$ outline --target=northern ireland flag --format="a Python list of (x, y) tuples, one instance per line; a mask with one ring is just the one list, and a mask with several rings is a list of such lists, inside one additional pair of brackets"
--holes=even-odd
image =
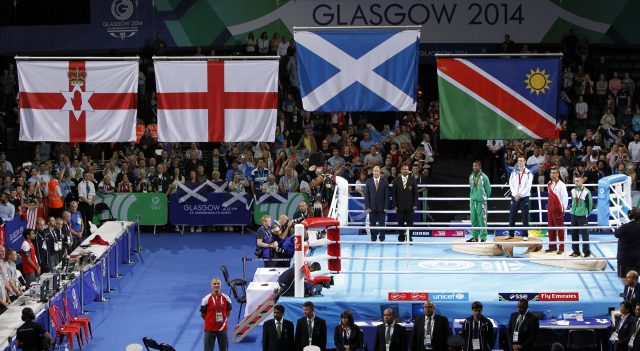
[(437, 62), (438, 83), (440, 102), (440, 119), (441, 139), (528, 139), (557, 138), (559, 131), (557, 127), (556, 116), (561, 67), (560, 58), (475, 58), (471, 59), (453, 58), (439, 58)]
[(342, 111), (416, 111), (416, 100), (418, 61), (418, 50), (420, 38), (420, 30), (394, 30), (372, 29), (370, 30), (337, 30), (295, 31), (294, 36), (297, 44), (296, 55), (303, 108), (307, 111), (335, 112)]
[(200, 61), (155, 61), (158, 107), (158, 140), (166, 142), (274, 142), (277, 114), (278, 60), (216, 61)]
[(112, 61), (27, 61), (17, 60), (19, 85), (20, 127), (20, 140), (27, 141), (84, 142), (126, 142), (136, 140), (135, 127), (137, 112), (138, 60)]

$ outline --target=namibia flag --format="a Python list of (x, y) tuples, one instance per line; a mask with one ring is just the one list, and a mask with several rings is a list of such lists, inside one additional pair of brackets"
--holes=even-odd
[(560, 58), (439, 58), (437, 62), (438, 85), (440, 100), (440, 119), (441, 139), (529, 139), (554, 138), (558, 136), (556, 117), (561, 67)]

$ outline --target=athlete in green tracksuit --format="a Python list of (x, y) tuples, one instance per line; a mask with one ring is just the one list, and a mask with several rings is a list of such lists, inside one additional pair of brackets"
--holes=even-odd
[[(470, 214), (472, 227), (487, 227), (487, 201), (491, 193), (491, 185), (488, 176), (481, 171), (481, 162), (477, 160), (473, 162), (473, 171), (469, 177), (470, 189)], [(486, 241), (487, 233), (487, 229), (472, 229), (472, 238), (466, 241), (469, 242), (478, 242), (478, 238), (482, 242)]]

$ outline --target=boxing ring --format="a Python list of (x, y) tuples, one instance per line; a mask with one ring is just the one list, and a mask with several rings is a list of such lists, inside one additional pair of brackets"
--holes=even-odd
[[(399, 228), (388, 222), (386, 227), (370, 227), (363, 222), (349, 222), (349, 184), (338, 180), (329, 218), (312, 221), (296, 226), (297, 240), (295, 262), (300, 267), (305, 262), (319, 261), (324, 269), (311, 275), (332, 275), (335, 283), (331, 288), (323, 290), (320, 296), (302, 298), (302, 273), (296, 276), (297, 297), (281, 297), (279, 302), (286, 307), (286, 318), (296, 319), (302, 315), (302, 301), (313, 300), (318, 315), (327, 320), (329, 325), (336, 325), (343, 310), (351, 310), (358, 321), (380, 320), (382, 308), (389, 304), (398, 311), (401, 319), (408, 320), (417, 313), (416, 309), (427, 298), (435, 302), (437, 311), (451, 319), (468, 317), (471, 303), (477, 300), (484, 304), (484, 314), (504, 325), (515, 308), (515, 300), (524, 297), (530, 298), (530, 310), (557, 315), (581, 310), (588, 317), (603, 317), (608, 315), (608, 307), (618, 307), (623, 286), (616, 274), (616, 259), (617, 241), (612, 232), (618, 226), (628, 221), (627, 212), (632, 206), (630, 180), (625, 176), (613, 176), (600, 181), (597, 187), (597, 207), (588, 225), (592, 257), (567, 257), (573, 242), (569, 234), (564, 242), (567, 246), (565, 255), (545, 254), (539, 248), (546, 248), (546, 221), (541, 206), (536, 212), (531, 211), (532, 220), (527, 228), (520, 226), (515, 229), (529, 229), (531, 239), (525, 243), (516, 236), (516, 240), (502, 241), (501, 237), (511, 228), (497, 218), (504, 210), (489, 211), (487, 243), (467, 243), (462, 237), (414, 237), (414, 241), (397, 242), (396, 233), (409, 230), (434, 233), (440, 231), (469, 231), (469, 224), (445, 222), (419, 222), (412, 228)], [(366, 230), (386, 230), (386, 242), (371, 242)], [(448, 198), (441, 201), (461, 203), (463, 209), (452, 214), (468, 212), (468, 198)], [(531, 201), (544, 201), (539, 190), (532, 192)], [(507, 198), (492, 197), (489, 201), (503, 201)], [(306, 229), (311, 240), (302, 241)], [(316, 239), (315, 231), (328, 233)], [(333, 329), (329, 328), (329, 344), (331, 345)], [(428, 197), (426, 201), (439, 201)], [(308, 246), (310, 254), (304, 255)], [(568, 224), (562, 229), (571, 229)]]

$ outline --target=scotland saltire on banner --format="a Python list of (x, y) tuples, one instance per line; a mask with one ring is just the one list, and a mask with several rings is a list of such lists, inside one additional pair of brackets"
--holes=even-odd
[(136, 140), (135, 127), (137, 113), (138, 65), (138, 60), (106, 61), (17, 61), (19, 87), (20, 125), (20, 141), (91, 142), (127, 142)]
[(335, 112), (340, 111), (416, 111), (416, 99), (418, 64), (418, 52), (420, 33), (419, 29), (403, 30), (393, 30), (373, 29), (371, 30), (336, 30), (294, 31), (294, 37), (297, 44), (296, 55), (303, 108), (307, 111)]
[(440, 119), (441, 139), (527, 139), (556, 138), (559, 132), (556, 119), (561, 67), (561, 58), (439, 58), (437, 62), (438, 83), (440, 102)]

